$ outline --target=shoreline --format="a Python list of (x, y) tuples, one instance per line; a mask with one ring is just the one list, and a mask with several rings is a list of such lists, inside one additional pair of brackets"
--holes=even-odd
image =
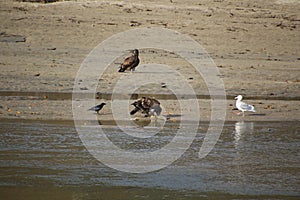
[[(112, 100), (112, 96), (114, 96), (114, 99), (125, 99), (129, 97), (131, 100), (135, 100), (143, 96), (147, 96), (156, 97), (157, 99), (164, 100), (190, 99), (192, 99), (195, 97), (200, 100), (200, 99), (211, 100), (211, 95), (205, 95), (197, 94), (194, 96), (182, 94), (177, 96), (173, 94), (141, 93), (124, 94), (108, 93), (101, 93), (97, 92), (96, 94), (87, 92), (81, 92), (83, 93), (75, 92), (66, 92), (44, 91), (39, 91), (35, 92), (31, 91), (0, 91), (0, 97), (18, 97), (24, 99), (33, 99), (64, 100), (72, 100), (73, 95), (82, 97), (83, 98), (89, 98), (95, 96), (95, 99)], [(274, 96), (274, 93), (267, 96), (263, 95), (259, 96), (255, 95), (247, 95), (247, 100), (261, 100), (296, 101), (300, 101), (300, 96)], [(231, 94), (225, 96), (225, 99), (229, 100), (233, 100), (236, 95), (229, 95)], [(223, 96), (219, 95), (214, 95), (212, 99), (223, 99)]]
[[(32, 119), (12, 118), (0, 118), (3, 124), (4, 123), (19, 123), (32, 124), (37, 123), (46, 124), (50, 124), (48, 125), (54, 124), (66, 126), (74, 126), (74, 120), (65, 120), (45, 119)], [(265, 123), (276, 123), (280, 122), (293, 123), (297, 122), (300, 120), (290, 121), (255, 121), (233, 120), (231, 121), (224, 121), (224, 125), (228, 125), (233, 124), (237, 122), (246, 122)], [(107, 127), (116, 127), (116, 121), (112, 120), (96, 120), (94, 121), (86, 121), (90, 123), (90, 124), (101, 123), (100, 125), (106, 128)], [(210, 123), (215, 124), (213, 123), (217, 123), (220, 121), (201, 121), (203, 120), (199, 121), (199, 125), (209, 125)], [(173, 125), (177, 125), (181, 122), (179, 121), (168, 121), (168, 126)], [(131, 121), (129, 120), (127, 121), (123, 121), (124, 124)], [(189, 124), (183, 122), (184, 126)], [(195, 122), (191, 122), (189, 123), (193, 123)], [(128, 127), (130, 124), (128, 123)]]
[[(13, 99), (13, 97), (4, 97), (0, 99), (0, 120), (8, 119), (31, 120), (54, 121), (64, 121), (69, 122), (74, 120), (74, 119), (83, 121), (98, 120), (111, 124), (115, 119), (120, 120), (115, 116), (123, 116), (122, 120), (128, 121), (132, 120), (130, 116), (124, 118), (124, 114), (120, 111), (116, 110), (114, 114), (112, 112), (112, 102), (107, 100), (95, 99), (79, 102), (82, 107), (75, 111), (72, 107), (72, 100), (66, 100), (32, 99), (23, 99), (21, 98)], [(245, 99), (246, 102), (255, 106), (257, 113), (252, 113), (246, 112), (244, 117), (236, 115), (238, 112), (235, 107), (235, 100), (226, 100), (226, 111), (225, 122), (236, 121), (300, 121), (299, 111), (300, 107), (299, 101), (266, 100), (257, 100)], [(190, 100), (160, 100), (163, 109), (162, 116), (168, 117), (167, 121), (178, 122), (181, 120), (181, 114), (188, 114), (190, 108), (181, 108), (179, 102), (190, 102)], [(206, 99), (198, 99), (198, 109), (200, 122), (206, 122), (211, 120), (211, 107), (210, 100)], [(94, 103), (106, 102), (108, 104), (101, 110), (99, 115), (92, 111), (87, 111), (90, 104)], [(183, 116), (183, 120), (194, 121), (188, 116)], [(126, 105), (127, 100), (121, 100), (122, 105)], [(128, 113), (134, 107), (130, 106), (128, 108)], [(80, 117), (78, 112), (83, 111), (83, 112)]]

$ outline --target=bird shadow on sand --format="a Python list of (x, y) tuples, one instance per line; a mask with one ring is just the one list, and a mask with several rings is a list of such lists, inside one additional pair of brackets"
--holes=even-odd
[(110, 115), (110, 113), (101, 113), (97, 114), (99, 113), (95, 113), (93, 114), (98, 116), (105, 115)]
[(247, 114), (250, 116), (265, 116), (267, 114), (258, 114), (254, 113), (256, 114)]
[(173, 118), (180, 117), (183, 115), (177, 114), (169, 114), (165, 115), (162, 115), (167, 118)]
[(171, 72), (165, 72), (153, 71), (149, 72), (151, 71), (135, 71), (133, 72), (126, 72), (129, 73), (133, 73), (137, 74), (135, 73), (144, 74), (168, 74)]

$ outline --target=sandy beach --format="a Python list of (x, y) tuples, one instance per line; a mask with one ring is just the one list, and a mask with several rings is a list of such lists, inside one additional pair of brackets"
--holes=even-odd
[[(1, 1), (1, 24), (0, 43), (1, 47), (0, 64), (1, 68), (0, 97), (0, 118), (7, 119), (57, 120), (59, 119), (72, 120), (72, 91), (75, 78), (81, 64), (87, 56), (98, 44), (117, 33), (136, 28), (157, 27), (170, 29), (189, 36), (203, 47), (212, 58), (220, 72), (220, 79), (224, 82), (227, 98), (227, 108), (226, 120), (231, 121), (241, 120), (241, 116), (237, 116), (233, 97), (239, 94), (244, 96), (246, 102), (255, 106), (257, 111), (256, 115), (246, 115), (245, 120), (258, 121), (299, 121), (300, 79), (299, 33), (300, 17), (298, 12), (300, 7), (299, 1), (290, 1), (274, 0), (265, 2), (259, 1), (203, 1), (199, 2), (188, 0), (181, 1), (157, 0), (140, 2), (136, 0), (126, 1), (61, 1), (53, 3), (38, 3), (11, 1)], [(209, 95), (204, 81), (188, 68), (184, 62), (174, 55), (165, 52), (145, 50), (141, 49), (140, 55), (141, 63), (156, 62), (170, 65), (186, 76), (188, 81), (199, 97), (199, 103), (204, 121), (208, 121), (210, 117)], [(118, 64), (129, 54), (125, 51), (123, 56), (116, 60), (99, 82), (100, 87), (96, 90), (101, 95), (97, 102), (105, 101), (110, 104), (110, 100), (107, 94), (111, 94), (115, 82), (122, 76), (117, 71)], [(166, 96), (160, 100), (165, 109), (164, 114), (177, 114), (180, 110), (174, 99), (170, 99)], [(112, 120), (110, 106), (106, 106), (103, 111), (104, 115), (99, 116), (100, 120)], [(152, 94), (163, 93), (163, 89), (159, 87), (152, 89)], [(135, 71), (138, 73), (143, 71), (142, 66)]]
[[(299, 193), (300, 67), (300, 0), (245, 0), (241, 1), (231, 0), (128, 0), (124, 1), (108, 0), (0, 0), (0, 122), (0, 199), (84, 199), (179, 199), (299, 199)], [(148, 118), (134, 118), (128, 114), (133, 107), (130, 103), (143, 96), (155, 97), (160, 101), (163, 111), (156, 121)], [(118, 73), (118, 67), (129, 54), (128, 47), (139, 49), (140, 64), (134, 72)], [(247, 112), (244, 117), (237, 114), (234, 97), (242, 94), (246, 103), (254, 105), (256, 113)], [(121, 34), (154, 29), (168, 31), (169, 34), (130, 34), (128, 39), (104, 49), (101, 45), (116, 41)], [(174, 47), (174, 51), (162, 48), (140, 48), (139, 44), (154, 41)], [(87, 109), (101, 102), (107, 102), (99, 114)], [(202, 48), (192, 48), (191, 44), (200, 45)], [(224, 85), (224, 90), (220, 89), (220, 83)], [(188, 55), (189, 60), (181, 55)], [(90, 69), (82, 72), (82, 68)]]

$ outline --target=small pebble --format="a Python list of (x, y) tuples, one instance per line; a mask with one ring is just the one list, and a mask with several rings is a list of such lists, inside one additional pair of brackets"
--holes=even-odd
[(164, 88), (168, 87), (167, 86), (166, 83), (161, 83), (161, 87)]
[(80, 88), (80, 90), (88, 90), (88, 88), (87, 87), (84, 87)]

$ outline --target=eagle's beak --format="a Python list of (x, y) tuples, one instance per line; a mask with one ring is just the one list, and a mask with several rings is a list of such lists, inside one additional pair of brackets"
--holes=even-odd
[(237, 97), (233, 98), (236, 99), (237, 99)]

